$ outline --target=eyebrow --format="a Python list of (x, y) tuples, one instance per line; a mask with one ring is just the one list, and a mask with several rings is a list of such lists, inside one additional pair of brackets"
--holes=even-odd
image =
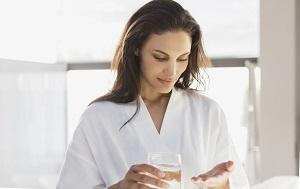
[[(153, 51), (161, 53), (167, 56), (170, 56), (168, 54), (160, 50), (156, 49), (153, 50)], [(179, 56), (182, 56), (190, 53), (191, 52), (187, 52), (181, 55)]]

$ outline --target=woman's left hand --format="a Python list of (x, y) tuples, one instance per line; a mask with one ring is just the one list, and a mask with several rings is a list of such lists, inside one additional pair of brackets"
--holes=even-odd
[(217, 165), (214, 168), (207, 172), (191, 178), (192, 182), (200, 186), (209, 187), (207, 188), (219, 187), (226, 186), (228, 182), (228, 179), (230, 175), (233, 170), (233, 161), (227, 161), (229, 162), (224, 162)]

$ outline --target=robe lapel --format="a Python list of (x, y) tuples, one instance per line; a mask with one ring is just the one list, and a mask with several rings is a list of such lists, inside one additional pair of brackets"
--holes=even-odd
[(139, 112), (132, 121), (132, 126), (141, 137), (142, 143), (144, 143), (146, 148), (148, 152), (167, 151), (169, 151), (167, 147), (164, 143), (161, 137), (157, 131), (145, 104), (144, 103), (141, 97), (139, 98), (140, 102), (140, 108)]
[[(140, 142), (144, 144), (148, 152), (180, 152), (179, 145), (179, 141), (176, 141), (177, 139), (180, 140), (180, 137), (176, 137), (179, 133), (176, 121), (177, 120), (176, 116), (181, 113), (176, 112), (176, 103), (177, 93), (176, 89), (173, 89), (163, 120), (160, 135), (157, 131), (145, 104), (144, 103), (141, 97), (139, 97), (140, 103), (140, 109), (138, 113), (129, 124), (129, 126), (136, 130), (137, 135), (141, 138)], [(127, 116), (130, 117), (132, 116), (135, 110), (136, 106), (131, 103), (131, 107), (127, 109)]]
[(176, 153), (180, 153), (181, 145), (181, 134), (183, 127), (183, 123), (182, 125), (183, 120), (181, 116), (183, 114), (180, 103), (182, 101), (179, 96), (180, 96), (178, 89), (174, 88), (167, 107), (163, 121), (160, 135), (163, 142), (170, 150), (171, 151)]

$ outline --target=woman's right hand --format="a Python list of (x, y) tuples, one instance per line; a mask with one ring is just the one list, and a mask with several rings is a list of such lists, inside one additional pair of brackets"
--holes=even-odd
[(133, 165), (126, 174), (124, 178), (116, 184), (109, 188), (110, 189), (151, 189), (152, 187), (146, 185), (146, 184), (150, 184), (160, 188), (167, 188), (169, 187), (168, 183), (165, 182), (160, 179), (164, 179), (165, 175), (165, 173), (161, 171), (157, 168), (151, 165), (147, 164), (139, 164), (137, 165)]

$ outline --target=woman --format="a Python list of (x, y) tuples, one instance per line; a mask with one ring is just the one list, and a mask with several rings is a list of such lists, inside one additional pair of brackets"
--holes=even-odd
[(68, 150), (65, 161), (57, 187), (59, 189), (93, 189), (98, 188), (121, 189), (150, 188), (155, 186), (159, 188), (168, 188), (168, 174), (151, 165), (147, 164), (147, 153), (152, 152), (171, 152), (181, 154), (182, 160), (182, 182), (185, 189), (193, 189), (202, 187), (224, 189), (241, 189), (248, 188), (247, 179), (228, 136), (224, 114), (218, 105), (212, 100), (189, 88), (194, 80), (203, 85), (201, 69), (205, 68), (209, 63), (203, 49), (201, 32), (199, 26), (189, 13), (177, 3), (171, 0), (154, 0), (144, 5), (131, 17), (126, 26), (115, 54), (112, 65), (117, 71), (117, 77), (111, 92), (93, 101), (83, 114)]

